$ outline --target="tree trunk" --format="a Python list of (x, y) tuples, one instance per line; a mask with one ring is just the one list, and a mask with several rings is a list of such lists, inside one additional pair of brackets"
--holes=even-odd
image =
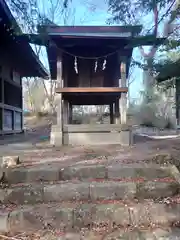
[[(148, 67), (144, 70), (143, 79), (144, 84), (145, 88), (145, 91), (147, 91), (146, 97), (145, 101), (147, 102), (151, 99), (153, 92), (154, 82), (155, 84), (154, 79), (151, 73), (153, 63), (153, 59), (156, 53), (157, 49), (157, 47), (155, 46), (153, 46), (150, 51), (149, 53), (145, 53), (145, 52), (142, 46), (139, 48), (142, 56), (144, 59), (144, 61), (147, 66)], [(170, 26), (172, 24), (176, 17), (177, 16), (180, 5), (180, 0), (176, 0), (175, 6), (171, 12), (170, 17), (166, 24), (165, 23), (164, 32), (164, 37), (168, 37), (172, 30)], [(158, 13), (157, 6), (158, 5), (154, 6), (154, 26), (155, 24), (154, 31), (154, 35), (157, 36), (158, 30)]]
[(54, 97), (55, 93), (53, 87), (53, 82), (51, 79), (50, 90), (50, 95), (49, 95), (46, 84), (45, 85), (45, 81), (43, 78), (42, 80), (46, 95), (46, 97), (48, 100), (49, 104), (51, 108), (51, 112), (53, 115), (56, 111), (56, 108), (54, 104)]

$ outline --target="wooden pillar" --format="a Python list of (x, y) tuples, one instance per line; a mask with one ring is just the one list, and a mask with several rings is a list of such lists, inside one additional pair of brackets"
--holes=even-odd
[(114, 106), (115, 118), (115, 124), (120, 124), (120, 119), (119, 106), (119, 99), (116, 99)]
[(177, 121), (176, 119), (178, 127), (179, 129), (180, 123), (180, 84), (179, 80), (176, 80), (176, 117)]
[(69, 104), (67, 100), (63, 100), (63, 124), (68, 124), (69, 122)]
[(24, 131), (24, 121), (23, 112), (21, 112), (21, 130)]
[[(24, 129), (24, 117), (23, 112), (21, 112), (21, 127), (20, 125), (22, 132)], [(22, 91), (23, 91), (21, 87), (21, 98), (20, 101), (21, 105), (21, 109), (23, 110), (23, 92)], [(20, 82), (22, 86), (22, 80), (20, 77)]]
[(111, 103), (110, 106), (110, 124), (113, 124), (114, 122), (114, 114), (113, 103)]
[[(1, 108), (1, 119), (0, 126), (1, 124), (0, 129), (3, 130), (4, 126), (4, 108), (5, 107)], [(4, 80), (5, 79), (1, 78), (1, 93), (2, 97), (1, 102), (4, 103)]]
[(16, 129), (15, 122), (15, 111), (13, 109), (12, 114), (12, 130), (15, 130)]
[(1, 102), (4, 103), (4, 80), (5, 79), (1, 78), (1, 95), (2, 97)]
[[(120, 108), (120, 123), (122, 124), (126, 124), (127, 122), (127, 94), (125, 93), (121, 93), (121, 97), (119, 102)], [(126, 60), (125, 58), (121, 58), (120, 72), (121, 74), (121, 87), (126, 87)]]
[(72, 124), (73, 112), (73, 107), (71, 103), (69, 103), (69, 124)]
[[(59, 50), (58, 52), (57, 61), (57, 87), (61, 88), (62, 86), (62, 54)], [(62, 112), (63, 114), (62, 107), (62, 94), (60, 93), (57, 98), (58, 98), (57, 114), (57, 124), (60, 128), (60, 131), (64, 130), (63, 129), (63, 125)]]

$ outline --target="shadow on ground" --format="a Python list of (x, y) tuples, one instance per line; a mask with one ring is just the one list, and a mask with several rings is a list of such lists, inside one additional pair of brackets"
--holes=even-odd
[(35, 144), (43, 142), (46, 142), (50, 140), (50, 128), (47, 128), (47, 126), (41, 126), (43, 127), (39, 127), (32, 130), (34, 131), (28, 131), (18, 134), (10, 135), (0, 136), (0, 145), (4, 145), (16, 143), (16, 144), (20, 143), (31, 144), (35, 145)]

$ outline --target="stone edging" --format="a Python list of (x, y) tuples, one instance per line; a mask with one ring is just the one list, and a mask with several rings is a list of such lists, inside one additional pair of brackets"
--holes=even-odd
[(180, 173), (176, 166), (174, 165), (169, 165), (170, 171), (170, 172), (177, 182), (180, 184)]

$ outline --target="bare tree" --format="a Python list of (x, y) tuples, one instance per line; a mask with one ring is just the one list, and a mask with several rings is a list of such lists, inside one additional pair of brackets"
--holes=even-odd
[[(153, 18), (149, 24), (153, 23), (151, 29), (143, 28), (143, 34), (148, 34), (153, 33), (156, 38), (159, 34), (159, 27), (162, 22), (165, 21), (164, 27), (163, 36), (166, 37), (170, 36), (171, 34), (177, 26), (176, 27), (172, 24), (177, 18), (178, 14), (180, 14), (180, 0), (133, 0), (135, 1), (129, 0), (115, 0), (101, 1), (97, 2), (93, 0), (85, 1), (88, 4), (92, 11), (97, 13), (99, 11), (103, 8), (103, 10), (111, 14), (111, 16), (107, 22), (108, 24), (117, 23), (128, 25), (141, 24), (147, 15), (151, 14)], [(139, 65), (146, 65), (146, 68), (143, 68), (144, 73), (143, 75), (144, 79), (143, 81), (146, 89), (151, 96), (152, 92), (152, 89), (154, 85), (154, 79), (151, 75), (154, 58), (159, 46), (153, 45), (147, 53), (144, 48), (145, 47), (140, 46), (139, 48), (141, 56), (143, 60), (143, 64)]]

